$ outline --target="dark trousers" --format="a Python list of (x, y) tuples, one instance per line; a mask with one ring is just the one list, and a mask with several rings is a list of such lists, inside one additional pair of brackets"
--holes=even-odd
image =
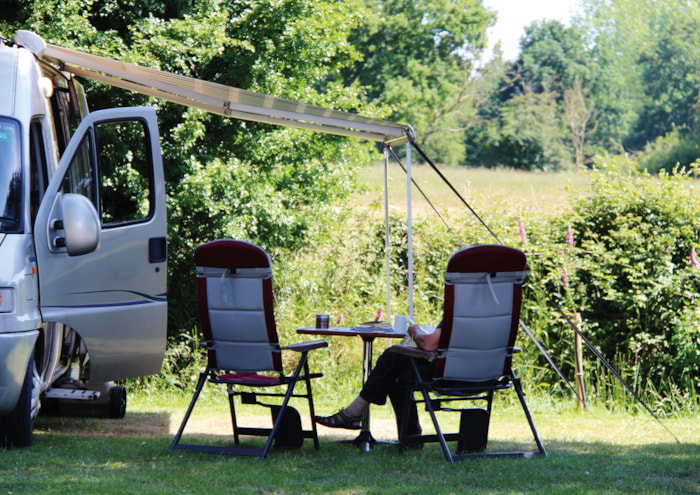
[[(396, 417), (399, 439), (404, 434), (420, 434), (422, 430), (419, 422), (416, 405), (412, 401), (407, 403), (408, 396), (412, 380), (412, 368), (409, 357), (391, 351), (387, 348), (377, 360), (374, 367), (360, 393), (361, 397), (371, 403), (379, 405), (385, 405), (387, 396), (390, 400)], [(423, 359), (417, 360), (419, 371), (422, 376), (428, 376), (432, 371), (432, 363)], [(401, 419), (407, 406), (409, 407), (405, 433), (401, 431)]]

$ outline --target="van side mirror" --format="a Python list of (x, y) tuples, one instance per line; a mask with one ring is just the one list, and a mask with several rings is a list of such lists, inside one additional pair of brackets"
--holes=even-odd
[(68, 256), (77, 256), (89, 253), (95, 250), (99, 247), (101, 236), (100, 220), (96, 210), (91, 201), (86, 197), (80, 194), (67, 193), (62, 196), (64, 241)]

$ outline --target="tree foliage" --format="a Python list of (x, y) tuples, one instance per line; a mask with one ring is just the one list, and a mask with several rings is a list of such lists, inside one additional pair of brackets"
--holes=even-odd
[(635, 131), (627, 142), (638, 149), (677, 128), (685, 135), (698, 130), (698, 92), (700, 88), (700, 16), (695, 17), (689, 16), (684, 12), (678, 12), (660, 31), (657, 43), (641, 55), (640, 60), (644, 85), (645, 105), (641, 108)]
[[(551, 170), (568, 168), (572, 163), (574, 154), (571, 122), (566, 118), (565, 95), (578, 84), (580, 100), (584, 106), (588, 98), (586, 82), (594, 81), (598, 68), (590, 53), (584, 47), (582, 30), (574, 27), (567, 28), (560, 21), (543, 21), (529, 26), (521, 43), (521, 53), (519, 59), (505, 68), (490, 104), (481, 106), (482, 121), (476, 131), (470, 134), (470, 144), (478, 150), (471, 155), (478, 165), (495, 166), (499, 165), (531, 170)], [(582, 129), (580, 120), (576, 129), (580, 136), (585, 136), (587, 121)]]
[(408, 123), (414, 127), (419, 143), (435, 160), (459, 164), (464, 158), (463, 132), (474, 116), (475, 101), (480, 100), (478, 80), (480, 58), (486, 44), (486, 31), (494, 19), (478, 0), (365, 0), (365, 16), (362, 23), (353, 31), (350, 40), (362, 55), (353, 65), (342, 71), (345, 86), (358, 84), (366, 89), (368, 97), (377, 104), (390, 107), (392, 120)]

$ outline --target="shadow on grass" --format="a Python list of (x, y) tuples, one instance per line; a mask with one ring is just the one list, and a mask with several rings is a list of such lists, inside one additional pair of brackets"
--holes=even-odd
[(39, 415), (35, 422), (35, 433), (41, 434), (45, 433), (50, 434), (87, 436), (140, 438), (169, 436), (170, 430), (171, 414), (156, 412), (129, 412), (125, 418), (121, 419), (98, 417), (89, 417), (77, 415), (65, 416)]

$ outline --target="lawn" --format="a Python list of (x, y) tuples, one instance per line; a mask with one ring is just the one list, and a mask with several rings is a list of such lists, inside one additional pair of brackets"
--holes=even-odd
[[(356, 433), (321, 428), (321, 450), (316, 452), (308, 439), (299, 451), (273, 451), (266, 460), (169, 450), (169, 445), (189, 400), (183, 396), (130, 396), (129, 412), (124, 420), (46, 417), (39, 416), (33, 447), (0, 452), (0, 492), (8, 494), (29, 493), (161, 494), (264, 493), (289, 494), (398, 494), (402, 493), (469, 494), (700, 494), (700, 417), (665, 418), (664, 424), (674, 436), (647, 414), (614, 413), (598, 408), (579, 412), (573, 404), (547, 404), (530, 399), (535, 421), (549, 454), (547, 458), (521, 459), (483, 459), (450, 465), (446, 463), (437, 444), (429, 444), (422, 450), (399, 454), (394, 445), (381, 444), (365, 454), (348, 442)], [(209, 394), (193, 418), (191, 433), (207, 439), (225, 439), (229, 429), (225, 399)], [(493, 450), (512, 442), (527, 442), (529, 438), (520, 410), (497, 402), (488, 445)], [(373, 433), (378, 440), (394, 440), (394, 424), (388, 406), (373, 409)], [(325, 404), (322, 398), (317, 406), (321, 413), (330, 412), (338, 405)]]

